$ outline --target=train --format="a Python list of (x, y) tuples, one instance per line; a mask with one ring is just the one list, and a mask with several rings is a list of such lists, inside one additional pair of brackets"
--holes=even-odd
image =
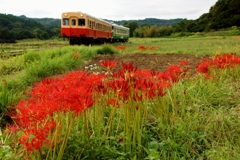
[(71, 45), (92, 44), (99, 43), (101, 44), (106, 43), (123, 42), (127, 42), (129, 39), (129, 35), (130, 29), (121, 25), (92, 16), (86, 13), (80, 12), (63, 12), (61, 16), (61, 36), (69, 39), (69, 44)]

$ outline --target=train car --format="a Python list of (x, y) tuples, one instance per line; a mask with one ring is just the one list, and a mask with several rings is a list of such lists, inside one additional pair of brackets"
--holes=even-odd
[(108, 22), (98, 18), (96, 18), (85, 13), (81, 12), (64, 12), (63, 14), (62, 12), (61, 29), (61, 36), (64, 37), (69, 38), (69, 41), (70, 45), (79, 44), (89, 44), (96, 43), (111, 42), (112, 38), (112, 27), (111, 23)]
[(112, 41), (115, 42), (127, 42), (129, 38), (129, 33), (130, 29), (121, 25), (118, 25), (114, 23), (112, 23)]
[(129, 37), (129, 28), (110, 22), (97, 18), (82, 12), (63, 12), (61, 18), (61, 36), (64, 37), (69, 38), (69, 41), (70, 45), (79, 44), (91, 44), (95, 43), (114, 42), (124, 42), (128, 41)]

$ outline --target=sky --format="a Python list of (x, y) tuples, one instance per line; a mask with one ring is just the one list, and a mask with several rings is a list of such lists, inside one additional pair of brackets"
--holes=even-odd
[(24, 15), (30, 18), (56, 18), (60, 19), (63, 12), (72, 12), (79, 11), (84, 12), (95, 17), (104, 19), (113, 20), (138, 20), (148, 18), (169, 19), (182, 18), (191, 19), (195, 19), (199, 18), (203, 14), (209, 12), (210, 7), (214, 5), (218, 0), (138, 0), (134, 1), (128, 0), (0, 0), (0, 13), (5, 14), (11, 14), (17, 16)]

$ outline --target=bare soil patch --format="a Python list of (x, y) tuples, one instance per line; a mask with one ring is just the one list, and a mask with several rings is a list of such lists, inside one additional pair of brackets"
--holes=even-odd
[[(201, 56), (193, 54), (153, 54), (141, 53), (138, 53), (134, 54), (123, 54), (103, 55), (98, 55), (91, 60), (87, 62), (85, 62), (85, 65), (83, 69), (88, 70), (86, 69), (94, 71), (94, 68), (91, 68), (91, 66), (95, 67), (93, 66), (99, 65), (100, 62), (104, 60), (108, 60), (115, 61), (118, 65), (116, 69), (122, 68), (121, 67), (121, 63), (123, 62), (127, 64), (129, 63), (133, 63), (133, 65), (139, 69), (143, 69), (159, 71), (165, 71), (168, 66), (177, 64), (182, 61), (185, 60), (189, 63), (188, 66), (191, 69), (195, 69), (198, 62), (201, 62), (204, 58), (208, 58), (211, 56), (207, 55)], [(105, 69), (99, 67), (97, 71), (101, 71)]]

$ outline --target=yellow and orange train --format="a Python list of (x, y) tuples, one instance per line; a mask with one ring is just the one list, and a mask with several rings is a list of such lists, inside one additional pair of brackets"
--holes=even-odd
[(94, 17), (82, 12), (64, 12), (63, 14), (62, 12), (61, 27), (61, 36), (64, 37), (69, 38), (69, 41), (70, 45), (79, 44), (91, 44), (95, 43), (116, 42), (124, 42), (128, 41), (129, 37), (129, 28), (110, 22), (97, 18)]

